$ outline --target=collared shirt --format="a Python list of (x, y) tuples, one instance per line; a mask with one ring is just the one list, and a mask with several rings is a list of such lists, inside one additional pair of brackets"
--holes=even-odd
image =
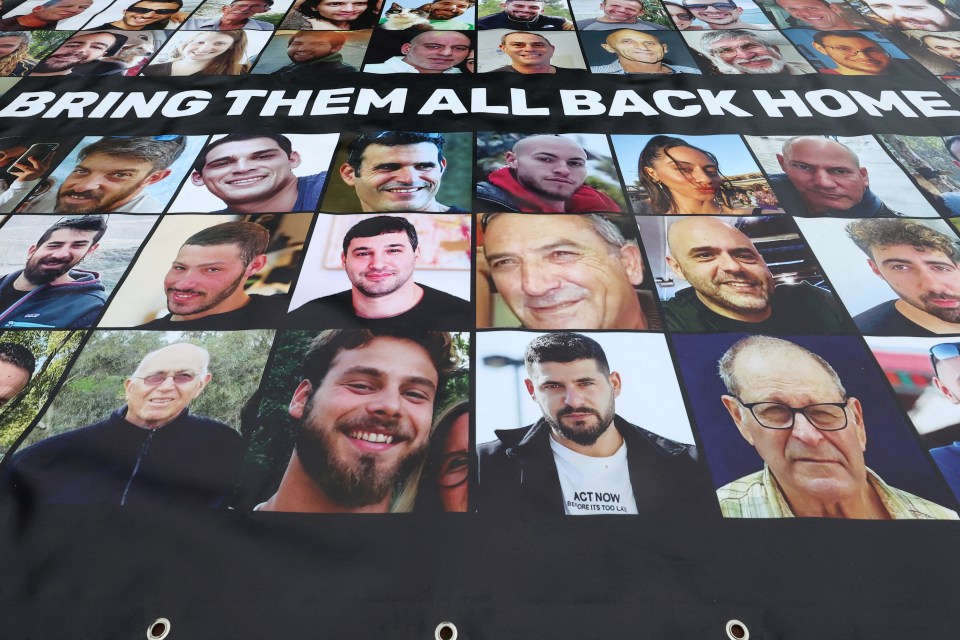
[(605, 65), (590, 66), (591, 73), (630, 75), (664, 75), (681, 73), (702, 74), (698, 69), (684, 66), (663, 64), (663, 67), (669, 70), (667, 74), (643, 74), (635, 72), (628, 72), (624, 70), (619, 60), (617, 60)]
[[(184, 22), (180, 29), (183, 31), (221, 31), (221, 18), (190, 18)], [(267, 22), (249, 18), (243, 27), (244, 30), (262, 30), (273, 31), (275, 27), (273, 24)]]
[[(795, 516), (781, 488), (765, 464), (762, 470), (734, 481), (717, 490), (722, 516), (727, 517), (756, 518), (782, 518)], [(914, 495), (887, 485), (875, 472), (867, 468), (867, 478), (872, 488), (876, 491), (888, 513), (892, 519), (938, 519), (955, 520), (959, 518), (956, 512)]]
[[(395, 56), (382, 63), (372, 64), (366, 65), (363, 69), (364, 72), (380, 74), (399, 73), (421, 73), (417, 68), (405, 62), (402, 56)], [(453, 67), (442, 72), (443, 73), (461, 73), (460, 69)]]

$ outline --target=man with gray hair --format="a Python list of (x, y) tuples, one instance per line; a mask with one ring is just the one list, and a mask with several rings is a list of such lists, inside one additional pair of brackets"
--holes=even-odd
[(700, 46), (714, 61), (721, 72), (725, 74), (763, 74), (798, 75), (815, 73), (814, 69), (807, 64), (788, 63), (784, 60), (779, 46), (773, 43), (766, 34), (742, 29), (708, 31), (700, 38)]
[(650, 292), (636, 290), (644, 282), (644, 266), (638, 243), (633, 239), (627, 239), (614, 221), (620, 217), (597, 214), (554, 215), (491, 213), (483, 216), (483, 251), (486, 267), (478, 266), (478, 279), (488, 276), (507, 305), (525, 328), (550, 330), (561, 329), (608, 329), (631, 330), (660, 329), (659, 317)]
[(792, 342), (768, 336), (750, 336), (735, 343), (719, 360), (719, 374), (728, 392), (721, 399), (742, 437), (757, 450), (764, 468), (721, 487), (717, 492), (723, 516), (751, 518), (824, 517), (859, 519), (958, 519), (957, 512), (890, 486), (866, 466), (864, 455), (867, 440), (863, 411), (858, 398), (848, 396), (835, 370), (822, 357)]
[(869, 189), (870, 183), (867, 168), (862, 166), (856, 153), (844, 144), (826, 137), (813, 135), (793, 137), (784, 142), (781, 152), (776, 157), (784, 173), (769, 175), (769, 182), (776, 192), (780, 204), (789, 214), (797, 216), (816, 216), (862, 218), (889, 217), (903, 215), (888, 207)]
[[(171, 173), (170, 167), (183, 152), (186, 146), (186, 137), (179, 135), (105, 137), (79, 150), (77, 164), (58, 187), (56, 179), (47, 179), (35, 193), (18, 209), (17, 213), (46, 213), (81, 214), (120, 212), (131, 213), (160, 213), (165, 206), (145, 192), (146, 188), (168, 177)], [(11, 185), (12, 199), (18, 200), (17, 193), (24, 194), (40, 184), (40, 178), (47, 168), (30, 158), (34, 170), (25, 172)]]
[(231, 426), (206, 417), (190, 415), (189, 406), (210, 383), (209, 354), (204, 348), (188, 343), (175, 343), (147, 354), (124, 383), (126, 403), (103, 420), (81, 428), (52, 436), (15, 453), (7, 470), (4, 484), (22, 500), (29, 503), (140, 505), (189, 508), (214, 508), (222, 506), (235, 482), (242, 449), (241, 437)]

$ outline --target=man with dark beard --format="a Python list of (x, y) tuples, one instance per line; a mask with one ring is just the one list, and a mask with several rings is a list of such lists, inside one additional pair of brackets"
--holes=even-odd
[(517, 429), (495, 431), (498, 439), (478, 446), (478, 511), (540, 513), (577, 515), (710, 513), (716, 511), (705, 469), (698, 463), (696, 446), (676, 442), (631, 424), (615, 413), (615, 400), (621, 393), (621, 377), (611, 370), (601, 345), (583, 334), (560, 332), (544, 334), (534, 339), (525, 349), (526, 389), (544, 416), (533, 425)]
[(793, 284), (783, 283), (777, 285), (763, 257), (746, 234), (722, 220), (707, 216), (692, 216), (673, 223), (668, 230), (669, 254), (665, 260), (673, 272), (692, 286), (680, 290), (664, 304), (664, 325), (674, 331), (805, 333), (850, 333), (853, 329), (843, 308), (830, 292), (805, 282)]
[(91, 326), (99, 315), (106, 300), (105, 289), (97, 272), (74, 269), (80, 262), (98, 248), (98, 243), (108, 227), (103, 216), (95, 215), (62, 219), (46, 230), (37, 243), (28, 249), (26, 266), (23, 270), (9, 274), (0, 279), (0, 325), (4, 328), (83, 328)]
[(900, 298), (896, 300), (884, 302), (854, 317), (854, 321), (861, 332), (868, 335), (893, 336), (928, 336), (960, 333), (960, 246), (957, 239), (915, 220), (893, 219), (864, 219), (849, 223), (846, 227), (847, 235), (868, 257), (868, 264), (873, 272), (887, 283)]
[(416, 282), (413, 277), (420, 256), (418, 235), (414, 225), (404, 217), (383, 215), (365, 219), (351, 227), (343, 237), (341, 263), (352, 285), (350, 289), (309, 301), (288, 315), (290, 326), (304, 327), (409, 326), (436, 329), (464, 328), (472, 326), (474, 315), (473, 307), (469, 302), (453, 295)]
[(230, 221), (204, 229), (190, 236), (180, 248), (163, 282), (169, 314), (145, 324), (142, 328), (175, 330), (276, 328), (284, 316), (290, 299), (285, 295), (266, 296), (249, 294), (243, 289), (249, 279), (264, 269), (267, 262), (266, 251), (271, 237), (266, 228), (257, 223), (244, 221)]
[(416, 479), (410, 475), (423, 459), (430, 437), (435, 399), (447, 376), (458, 364), (449, 333), (396, 330), (329, 330), (315, 337), (303, 359), (302, 378), (289, 403), (289, 413), (298, 423), (295, 447), (276, 493), (253, 510), (264, 511), (301, 512), (379, 513), (409, 510), (412, 505), (409, 494)]
[[(144, 191), (147, 187), (164, 179), (172, 173), (170, 167), (186, 148), (186, 137), (179, 135), (105, 137), (79, 150), (77, 164), (58, 187), (56, 179), (50, 179), (19, 209), (18, 213), (45, 213), (82, 214), (116, 212), (139, 213), (161, 213), (165, 206)], [(39, 184), (40, 180), (18, 180), (11, 185), (11, 190), (27, 191)]]

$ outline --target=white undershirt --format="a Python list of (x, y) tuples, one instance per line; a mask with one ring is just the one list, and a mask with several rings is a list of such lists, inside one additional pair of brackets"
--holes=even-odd
[(627, 449), (625, 441), (611, 457), (591, 457), (570, 450), (550, 437), (550, 443), (558, 472), (563, 496), (565, 513), (569, 515), (628, 514), (638, 514), (629, 474), (627, 458)]

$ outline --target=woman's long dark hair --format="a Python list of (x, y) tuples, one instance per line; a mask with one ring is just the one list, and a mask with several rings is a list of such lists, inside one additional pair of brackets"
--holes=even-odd
[[(350, 30), (354, 30), (371, 28), (376, 21), (377, 16), (374, 9), (375, 2), (370, 0), (367, 7), (356, 20), (352, 21), (350, 25)], [(326, 22), (330, 22), (330, 20), (322, 16), (319, 11), (319, 6), (324, 0), (306, 0), (295, 10), (309, 18)]]
[[(689, 148), (704, 154), (719, 168), (719, 161), (713, 153), (697, 147), (679, 138), (662, 135), (657, 135), (649, 140), (640, 155), (638, 163), (638, 174), (639, 180), (646, 191), (651, 203), (651, 207), (654, 214), (666, 214), (676, 209), (677, 205), (668, 187), (655, 180), (647, 173), (646, 168), (653, 168), (653, 163), (665, 157), (675, 161), (669, 153), (671, 149), (682, 147)], [(721, 204), (729, 208), (734, 208), (729, 193), (735, 190), (727, 178), (720, 174), (721, 183), (717, 190), (717, 197)]]

